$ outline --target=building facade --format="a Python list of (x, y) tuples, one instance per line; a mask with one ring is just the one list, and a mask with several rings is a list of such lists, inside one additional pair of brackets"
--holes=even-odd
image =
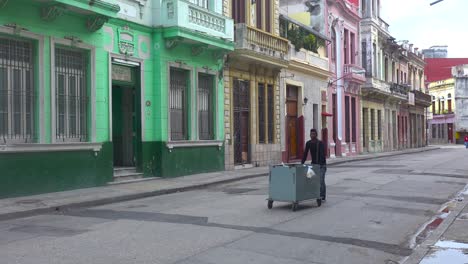
[(225, 168), (229, 170), (236, 168), (246, 168), (254, 166), (263, 166), (281, 161), (280, 128), (280, 72), (289, 65), (289, 41), (279, 36), (279, 0), (259, 0), (255, 1), (245, 0), (225, 0), (227, 11), (235, 22), (235, 50), (228, 55), (225, 66), (224, 82), (225, 90), (224, 95), (225, 147)]
[(233, 20), (223, 15), (223, 1), (157, 1), (135, 0), (107, 1), (99, 0), (88, 3), (72, 0), (48, 1), (19, 0), (15, 1), (2, 1), (0, 12), (0, 64), (2, 85), (0, 92), (0, 168), (3, 172), (1, 178), (0, 197), (15, 196), (103, 185), (113, 181), (115, 172), (122, 170), (128, 173), (148, 177), (158, 176), (169, 177), (224, 169), (224, 118), (220, 113), (224, 112), (222, 72), (225, 54), (233, 49)]
[(428, 118), (428, 130), (429, 143), (434, 144), (451, 144), (455, 143), (455, 111), (456, 107), (455, 100), (455, 81), (454, 77), (449, 79), (428, 83), (429, 93), (433, 102), (429, 109)]
[(388, 30), (389, 26), (385, 21), (380, 18), (380, 1), (370, 0), (363, 0), (362, 5), (363, 18), (361, 22), (361, 54), (362, 64), (366, 71), (366, 82), (362, 87), (362, 151), (367, 153), (389, 151), (413, 147), (420, 147), (425, 145), (425, 108), (431, 104), (429, 95), (425, 94), (424, 85), (424, 61), (421, 53), (406, 41), (399, 43), (391, 36)]
[(361, 15), (359, 11), (359, 1), (355, 0), (350, 1), (340, 0), (327, 0), (327, 16), (326, 27), (328, 35), (331, 41), (327, 51), (329, 55), (329, 68), (332, 73), (332, 77), (328, 85), (327, 96), (327, 111), (332, 117), (326, 119), (326, 124), (328, 136), (328, 155), (332, 157), (354, 155), (361, 153), (361, 140), (360, 136), (361, 126), (361, 99), (360, 95), (361, 91), (361, 85), (365, 82), (364, 71), (359, 60), (358, 43), (360, 37), (359, 24), (361, 19)]
[[(319, 133), (319, 138), (326, 141), (329, 137), (325, 134), (320, 135), (320, 131), (327, 131), (324, 125), (327, 100), (326, 96), (328, 80), (330, 76), (326, 45), (331, 41), (324, 35), (325, 29), (325, 22), (323, 18), (325, 13), (324, 2), (317, 1), (317, 7), (321, 12), (309, 12), (306, 1), (298, 1), (294, 3), (285, 0), (280, 2), (280, 36), (291, 41), (289, 53), (290, 60), (289, 67), (281, 71), (280, 82), (281, 149), (283, 162), (294, 162), (302, 159), (305, 143), (309, 138), (311, 128), (315, 128)], [(321, 25), (316, 21), (322, 21)]]
[(465, 135), (468, 135), (468, 64), (463, 64), (452, 67), (452, 73), (455, 79), (455, 136), (457, 144), (463, 144)]

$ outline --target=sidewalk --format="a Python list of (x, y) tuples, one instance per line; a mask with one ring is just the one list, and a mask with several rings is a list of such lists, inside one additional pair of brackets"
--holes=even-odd
[[(198, 189), (206, 187), (211, 185), (225, 183), (268, 175), (268, 167), (257, 167), (248, 169), (210, 173), (206, 173), (174, 178), (163, 178), (146, 181), (74, 190), (21, 197), (0, 199), (0, 221), (4, 220), (17, 218), (74, 208), (89, 207), (155, 196)], [(381, 153), (368, 154), (350, 157), (346, 157), (326, 160), (329, 166), (350, 162), (407, 154), (416, 153), (439, 149), (439, 147), (431, 146), (423, 148)]]
[[(426, 264), (439, 263), (462, 264), (468, 263), (468, 190), (468, 186), (456, 196), (455, 199), (448, 203), (445, 208), (437, 218), (443, 219), (440, 225), (432, 231), (424, 242), (415, 248), (413, 252), (403, 263), (406, 264)], [(436, 221), (435, 219), (432, 223)]]

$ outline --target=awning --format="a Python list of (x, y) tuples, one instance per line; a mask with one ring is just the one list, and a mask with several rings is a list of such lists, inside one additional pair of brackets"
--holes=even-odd
[(323, 116), (330, 117), (334, 115), (327, 112), (322, 112), (321, 115)]

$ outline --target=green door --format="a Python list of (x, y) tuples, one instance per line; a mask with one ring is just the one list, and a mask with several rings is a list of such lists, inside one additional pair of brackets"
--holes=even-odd
[(121, 167), (134, 167), (136, 163), (135, 158), (136, 132), (136, 124), (135, 119), (136, 115), (135, 110), (135, 104), (134, 87), (120, 86), (114, 85), (112, 88), (112, 115), (113, 119), (112, 125), (113, 133), (112, 137), (114, 148), (114, 166)]

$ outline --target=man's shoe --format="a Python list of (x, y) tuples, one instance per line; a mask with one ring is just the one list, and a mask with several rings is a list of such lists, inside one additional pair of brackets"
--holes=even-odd
[(326, 198), (324, 197), (321, 198), (322, 201), (326, 201)]

